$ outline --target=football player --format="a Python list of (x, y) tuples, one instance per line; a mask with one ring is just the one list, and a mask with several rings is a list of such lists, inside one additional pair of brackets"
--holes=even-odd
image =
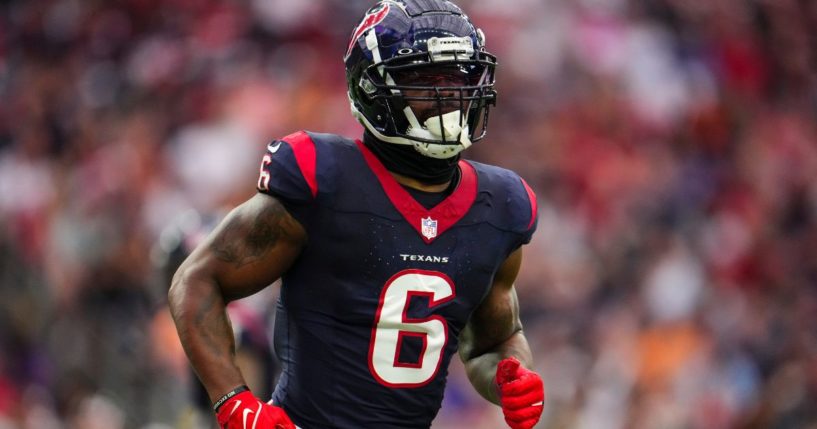
[[(257, 194), (234, 210), (176, 271), (169, 295), (171, 310), (187, 355), (208, 392), (221, 429), (429, 428), (441, 404), (449, 362), (458, 351), (474, 388), (488, 400), (499, 405), (510, 428), (533, 428), (542, 413), (544, 396), (543, 381), (532, 369), (532, 356), (520, 322), (514, 284), (522, 259), (522, 246), (530, 241), (537, 219), (535, 194), (519, 176), (505, 169), (461, 159), (461, 152), (485, 136), (489, 108), (495, 104), (494, 75), (496, 59), (484, 49), (485, 38), (458, 6), (446, 0), (383, 0), (369, 10), (354, 31), (344, 57), (352, 112), (365, 128), (362, 139), (300, 131), (270, 143), (261, 163)], [(283, 278), (274, 331), (274, 348), (284, 368), (270, 401), (259, 399), (249, 390), (235, 362), (234, 340), (224, 305), (265, 288), (278, 278)]]

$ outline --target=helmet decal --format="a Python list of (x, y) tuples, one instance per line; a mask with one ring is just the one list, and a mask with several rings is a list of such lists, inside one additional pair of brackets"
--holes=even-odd
[(360, 37), (367, 31), (383, 21), (390, 11), (390, 4), (387, 2), (382, 2), (369, 10), (353, 33), (344, 58), (348, 57)]

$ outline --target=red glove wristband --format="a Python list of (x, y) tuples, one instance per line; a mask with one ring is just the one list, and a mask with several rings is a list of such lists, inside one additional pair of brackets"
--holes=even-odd
[(238, 394), (249, 390), (248, 386), (242, 385), (224, 395), (216, 401), (213, 406), (213, 410), (218, 413), (221, 406), (230, 399)]
[(501, 361), (497, 366), (496, 381), (500, 395), (500, 402), (506, 422), (512, 429), (530, 429), (537, 423), (541, 416), (545, 397), (543, 381), (538, 374), (521, 366), (519, 361), (514, 356)]
[(220, 429), (296, 429), (282, 408), (273, 406), (263, 402), (257, 398), (248, 390), (242, 390), (238, 393), (232, 392), (232, 396), (222, 402), (221, 400), (217, 401), (217, 420)]

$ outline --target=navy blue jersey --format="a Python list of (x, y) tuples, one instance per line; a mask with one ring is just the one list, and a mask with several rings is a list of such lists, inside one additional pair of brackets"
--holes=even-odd
[(440, 408), (448, 365), (458, 346), (458, 338), (469, 317), (489, 291), (495, 273), (511, 252), (529, 241), (536, 225), (536, 198), (521, 178), (507, 170), (474, 162), (460, 161), (460, 182), (448, 197), (430, 210), (417, 203), (362, 143), (333, 135), (299, 132), (269, 144), (262, 163), (258, 189), (281, 200), (308, 233), (308, 242), (299, 258), (284, 276), (277, 312), (274, 343), (284, 370), (272, 398), (276, 404), (283, 407), (297, 425), (305, 429), (428, 428)]

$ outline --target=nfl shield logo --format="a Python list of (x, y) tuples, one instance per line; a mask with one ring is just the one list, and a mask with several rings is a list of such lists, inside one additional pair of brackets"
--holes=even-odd
[(427, 218), (421, 219), (421, 227), (422, 225), (421, 231), (422, 235), (429, 239), (431, 239), (437, 236), (437, 220), (434, 220), (429, 217)]

